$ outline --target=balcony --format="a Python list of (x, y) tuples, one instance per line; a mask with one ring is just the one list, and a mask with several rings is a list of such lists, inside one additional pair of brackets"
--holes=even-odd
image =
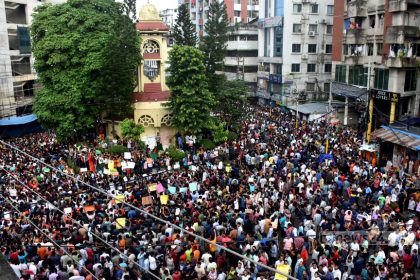
[(258, 71), (257, 73), (257, 77), (261, 79), (269, 80), (270, 74), (268, 71)]
[(410, 6), (417, 7), (415, 6), (420, 7), (420, 0), (390, 0), (389, 3), (389, 12), (403, 12), (408, 10)]
[(391, 26), (387, 28), (386, 33), (386, 43), (391, 44), (403, 44), (409, 41), (413, 41), (415, 42), (419, 40), (420, 38), (420, 30), (418, 26)]
[(385, 65), (388, 67), (393, 68), (412, 68), (419, 67), (420, 63), (420, 58), (412, 58), (414, 57), (408, 58), (401, 58), (397, 57), (393, 58), (392, 57), (388, 57), (385, 61)]
[(381, 12), (385, 10), (385, 4), (383, 0), (381, 4), (374, 5), (372, 6), (368, 6), (367, 11), (369, 13), (373, 13), (377, 11), (381, 11)]
[(367, 1), (365, 0), (354, 0), (347, 3), (347, 17), (350, 18), (359, 17), (363, 17), (367, 16)]
[(346, 30), (345, 41), (348, 44), (362, 44), (366, 43), (366, 37), (364, 33), (365, 29), (360, 28), (358, 29), (350, 29)]
[[(225, 65), (234, 66), (240, 65), (249, 66), (256, 66), (258, 65), (258, 61), (257, 57), (225, 57)], [(238, 60), (239, 58), (239, 62)], [(243, 58), (243, 62), (242, 60)]]
[(228, 43), (227, 50), (258, 50), (258, 41), (231, 41)]

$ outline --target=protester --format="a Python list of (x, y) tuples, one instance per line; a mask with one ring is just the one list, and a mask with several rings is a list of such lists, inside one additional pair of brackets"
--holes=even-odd
[[(184, 141), (179, 133), (176, 140), (179, 146), (187, 151), (187, 156), (178, 163), (158, 148), (140, 150), (129, 142), (130, 154), (111, 155), (106, 152), (110, 145), (98, 140), (81, 145), (57, 143), (54, 134), (45, 133), (7, 140), (11, 145), (55, 167), (51, 168), (11, 147), (0, 143), (1, 195), (6, 198), (1, 200), (1, 250), (20, 279), (153, 279), (151, 273), (162, 279), (273, 279), (275, 274), (261, 266), (286, 267), (287, 272), (298, 279), (339, 279), (413, 279), (420, 264), (418, 255), (420, 204), (419, 180), (385, 161), (383, 167), (363, 157), (356, 131), (349, 128), (330, 127), (322, 120), (300, 124), (296, 130), (293, 116), (274, 107), (270, 113), (262, 107), (251, 107), (236, 141), (229, 141), (209, 151), (200, 146), (194, 135)], [(121, 199), (187, 231), (204, 237), (247, 258), (242, 258), (161, 222), (146, 214), (121, 203)], [(8, 202), (16, 206), (20, 213), (14, 211)], [(56, 170), (76, 177), (69, 178)], [(39, 198), (36, 193), (46, 199), (48, 203)]]

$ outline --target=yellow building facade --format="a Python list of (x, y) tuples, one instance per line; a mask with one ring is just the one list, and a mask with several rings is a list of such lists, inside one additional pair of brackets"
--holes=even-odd
[(172, 115), (163, 105), (167, 100), (170, 94), (169, 89), (166, 84), (166, 76), (165, 72), (168, 59), (168, 53), (170, 45), (168, 34), (169, 30), (168, 26), (161, 21), (156, 7), (150, 4), (146, 4), (141, 9), (139, 15), (139, 20), (135, 27), (141, 36), (141, 54), (143, 59), (137, 70), (137, 86), (134, 91), (134, 121), (141, 124), (145, 127), (145, 132), (141, 135), (141, 139), (152, 148), (160, 141), (164, 147), (168, 147), (170, 143), (174, 141), (176, 130), (171, 127), (171, 123)]

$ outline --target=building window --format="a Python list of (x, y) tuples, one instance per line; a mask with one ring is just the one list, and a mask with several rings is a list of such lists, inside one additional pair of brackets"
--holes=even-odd
[(326, 44), (325, 47), (325, 53), (330, 54), (328, 53), (332, 53), (332, 45), (330, 44)]
[(332, 16), (334, 13), (334, 5), (327, 5), (327, 15)]
[(309, 24), (309, 33), (311, 33), (311, 32), (316, 34), (317, 32), (317, 24)]
[(404, 91), (415, 91), (417, 88), (417, 70), (415, 69), (407, 69), (405, 74), (405, 78)]
[(326, 30), (326, 34), (332, 34), (333, 29), (333, 25), (327, 25)]
[(241, 4), (241, 0), (235, 0), (235, 2), (233, 3), (237, 4)]
[(378, 56), (382, 56), (383, 52), (383, 44), (381, 43), (377, 43), (377, 54)]
[(316, 53), (317, 51), (317, 45), (315, 44), (308, 44), (308, 53)]
[(270, 52), (271, 52), (270, 47), (270, 29), (266, 28), (264, 30), (264, 56), (267, 57), (271, 55)]
[(375, 68), (374, 87), (374, 88), (384, 90), (388, 90), (389, 73), (389, 69)]
[(293, 24), (293, 33), (300, 33), (302, 32), (302, 28), (301, 24)]
[(302, 4), (294, 4), (293, 7), (293, 13), (301, 13), (302, 11)]
[(306, 85), (306, 90), (309, 91), (313, 91), (311, 92), (315, 91), (315, 83), (311, 82), (307, 82)]
[(292, 44), (292, 53), (300, 53), (301, 51), (301, 44)]
[(374, 50), (374, 44), (372, 43), (368, 43), (367, 46), (367, 56), (373, 56)]
[(318, 4), (312, 4), (310, 8), (310, 13), (317, 14), (318, 12)]
[(348, 83), (352, 85), (356, 85), (366, 87), (367, 85), (367, 80), (368, 68), (360, 65), (356, 65), (354, 66), (349, 66), (349, 74)]
[(324, 92), (330, 92), (330, 88), (331, 84), (328, 82), (329, 83), (324, 83)]
[(336, 65), (335, 77), (335, 81), (338, 82), (345, 83), (346, 81), (346, 65)]
[(234, 11), (234, 16), (237, 17), (241, 17), (241, 11)]
[(308, 64), (307, 67), (307, 72), (310, 73), (314, 73), (316, 70), (316, 64)]
[(348, 45), (349, 44), (343, 44), (343, 55), (348, 55), (348, 49), (349, 51)]
[(283, 27), (276, 27), (274, 30), (275, 41), (274, 44), (274, 56), (276, 57), (280, 57), (282, 56), (283, 46)]
[(298, 73), (296, 72), (300, 72), (300, 64), (292, 64), (291, 67), (291, 72)]
[(332, 64), (330, 63), (326, 63), (324, 66), (324, 72), (327, 73), (331, 73), (332, 71)]

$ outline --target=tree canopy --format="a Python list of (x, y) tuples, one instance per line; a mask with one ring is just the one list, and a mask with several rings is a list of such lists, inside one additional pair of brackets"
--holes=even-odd
[(192, 46), (196, 46), (197, 42), (197, 36), (196, 32), (195, 27), (191, 21), (189, 12), (187, 4), (183, 3), (178, 8), (178, 17), (173, 29), (173, 35), (175, 44), (179, 45)]
[(112, 0), (69, 0), (65, 3), (57, 5), (43, 5), (36, 9), (31, 27), (31, 33), (35, 62), (34, 66), (37, 72), (39, 80), (43, 86), (36, 95), (34, 105), (34, 111), (42, 125), (47, 128), (54, 129), (60, 139), (72, 137), (93, 127), (98, 119), (106, 112), (116, 115), (124, 115), (132, 112), (131, 102), (134, 85), (133, 71), (140, 61), (139, 37), (131, 20), (124, 14), (122, 5)]
[(223, 61), (226, 55), (228, 36), (228, 21), (225, 2), (221, 1), (212, 1), (209, 8), (208, 20), (205, 26), (206, 35), (202, 39), (200, 43), (200, 48), (203, 52), (205, 56), (206, 71), (209, 81), (210, 89), (213, 93), (217, 93), (222, 77), (215, 71), (222, 71), (223, 67)]
[(229, 127), (233, 128), (237, 128), (240, 124), (244, 117), (246, 113), (246, 108), (248, 104), (246, 94), (249, 90), (249, 88), (244, 81), (240, 80), (223, 80), (219, 88), (220, 89), (217, 95), (217, 103), (214, 107), (213, 111), (218, 118), (221, 122), (225, 122)]
[(122, 137), (126, 140), (131, 140), (136, 142), (140, 141), (140, 137), (141, 135), (144, 131), (144, 127), (140, 124), (136, 124), (133, 120), (129, 119), (124, 119), (120, 124)]
[(137, 16), (136, 8), (136, 4), (137, 0), (124, 0), (123, 3), (124, 12), (128, 17), (134, 21), (136, 20)]
[(171, 94), (166, 105), (174, 114), (173, 121), (174, 126), (185, 133), (191, 133), (199, 136), (212, 120), (211, 114), (211, 109), (215, 103), (212, 95), (208, 89), (208, 82), (205, 73), (205, 69), (203, 53), (194, 47), (188, 46), (182, 46), (174, 45), (173, 49), (169, 53), (169, 67), (167, 71), (170, 75), (167, 80), (167, 84), (171, 90)]

